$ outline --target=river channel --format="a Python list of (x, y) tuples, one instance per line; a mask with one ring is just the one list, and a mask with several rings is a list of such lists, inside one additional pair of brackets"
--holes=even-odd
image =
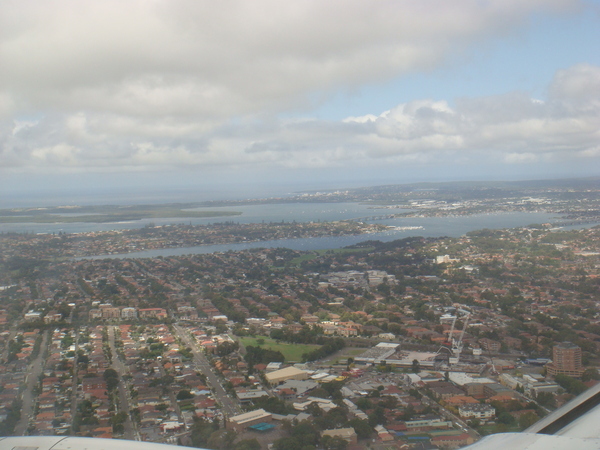
[[(536, 213), (512, 212), (510, 213), (480, 214), (465, 216), (402, 218), (380, 218), (367, 221), (395, 227), (383, 232), (351, 236), (287, 239), (228, 244), (207, 245), (192, 247), (159, 249), (123, 254), (103, 255), (88, 257), (84, 259), (123, 258), (145, 258), (174, 256), (243, 250), (254, 248), (273, 248), (280, 247), (307, 251), (325, 249), (340, 248), (368, 240), (378, 240), (386, 242), (413, 236), (435, 237), (444, 236), (458, 237), (470, 231), (485, 228), (497, 229), (524, 226), (534, 223), (546, 223), (557, 219), (554, 214), (538, 212)], [(325, 221), (349, 219), (368, 216), (379, 217), (387, 210), (373, 210), (357, 204), (316, 204), (314, 205), (259, 205), (245, 208), (251, 209), (252, 214), (226, 218), (235, 222), (246, 223), (292, 221), (300, 222), (321, 220)], [(260, 209), (267, 212), (272, 211), (272, 214), (260, 215)], [(210, 221), (203, 219), (205, 223), (219, 222), (214, 219)], [(353, 205), (344, 209), (344, 205)], [(266, 206), (270, 208), (260, 208)]]

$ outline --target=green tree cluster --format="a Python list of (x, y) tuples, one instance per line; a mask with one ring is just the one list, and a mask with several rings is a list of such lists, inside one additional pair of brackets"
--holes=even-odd
[(115, 369), (109, 368), (104, 371), (103, 376), (107, 386), (107, 389), (110, 391), (114, 390), (118, 385), (119, 383), (119, 378), (118, 374)]

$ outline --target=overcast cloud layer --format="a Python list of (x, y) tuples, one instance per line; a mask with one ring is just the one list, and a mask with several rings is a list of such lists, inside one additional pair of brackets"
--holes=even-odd
[(592, 166), (600, 162), (600, 68), (585, 62), (556, 72), (543, 99), (533, 99), (528, 92), (508, 92), (503, 95), (478, 98), (443, 98), (402, 101), (390, 111), (365, 111), (365, 115), (339, 121), (310, 119), (311, 111), (340, 89), (349, 91), (409, 74), (439, 70), (452, 60), (469, 57), (468, 50), (477, 42), (504, 38), (526, 27), (532, 14), (577, 14), (581, 6), (576, 0), (418, 1), (229, 1), (167, 0), (131, 1), (28, 0), (0, 4), (0, 174), (162, 170), (166, 167), (216, 171), (231, 167), (248, 170), (312, 168), (353, 171), (364, 167), (463, 164), (558, 164), (576, 159)]

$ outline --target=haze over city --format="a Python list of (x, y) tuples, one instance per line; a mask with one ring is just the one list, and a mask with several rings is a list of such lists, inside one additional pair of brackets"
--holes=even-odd
[(132, 192), (145, 192), (155, 199), (175, 200), (180, 194), (214, 196), (259, 195), (296, 189), (331, 188), (417, 181), (556, 178), (598, 175), (600, 134), (600, 3), (578, 0), (481, 1), (275, 2), (271, 1), (214, 3), (183, 1), (80, 2), (63, 0), (52, 2), (4, 2), (0, 7), (0, 186), (3, 205), (93, 200), (99, 195), (114, 199)]

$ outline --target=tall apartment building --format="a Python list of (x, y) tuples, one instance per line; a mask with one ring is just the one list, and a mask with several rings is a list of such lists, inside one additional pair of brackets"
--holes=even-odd
[(580, 347), (570, 342), (563, 342), (553, 347), (553, 355), (552, 362), (546, 366), (548, 375), (553, 376), (558, 374), (562, 374), (574, 377), (580, 377), (585, 370), (582, 365), (582, 353)]

